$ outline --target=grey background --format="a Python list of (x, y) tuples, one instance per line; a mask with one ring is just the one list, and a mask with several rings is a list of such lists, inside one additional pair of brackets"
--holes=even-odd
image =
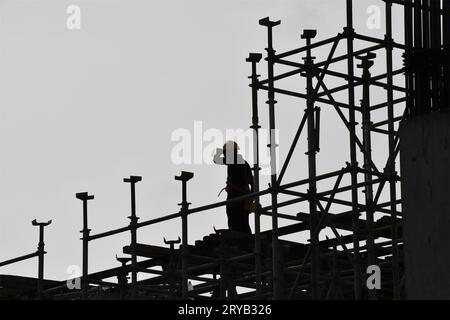
[[(129, 186), (121, 180), (131, 174), (143, 176), (143, 181), (137, 185), (137, 211), (142, 220), (177, 212), (181, 186), (172, 178), (182, 170), (195, 171), (195, 178), (189, 184), (189, 199), (194, 206), (215, 202), (226, 177), (226, 168), (206, 165), (173, 165), (170, 156), (174, 143), (170, 139), (171, 133), (178, 128), (193, 130), (194, 120), (202, 120), (204, 129), (248, 128), (251, 121), (249, 79), (250, 69), (245, 60), (249, 52), (265, 52), (266, 32), (257, 21), (266, 16), (283, 21), (275, 30), (275, 48), (280, 52), (304, 45), (300, 37), (303, 28), (317, 28), (319, 40), (336, 35), (345, 24), (345, 0), (179, 0), (175, 1), (111, 0), (68, 1), (64, 0), (2, 0), (0, 6), (0, 256), (3, 260), (34, 251), (37, 244), (37, 229), (31, 226), (31, 219), (54, 219), (46, 234), (46, 276), (53, 279), (65, 279), (68, 265), (81, 265), (81, 202), (75, 198), (75, 192), (88, 191), (97, 198), (89, 203), (89, 224), (94, 234), (129, 224)], [(348, 158), (347, 133), (331, 106), (322, 105), (322, 121), (321, 151), (318, 157), (318, 174), (343, 167)], [(305, 107), (304, 101), (279, 96), (277, 121), (280, 129), (280, 159), (284, 159)], [(90, 243), (90, 272), (117, 266), (114, 257), (128, 241), (129, 235), (124, 234)], [(196, 214), (190, 218), (189, 239), (191, 243), (218, 228), (227, 227), (224, 208)], [(161, 244), (163, 236), (174, 239), (181, 234), (179, 220), (139, 229), (139, 242)], [(355, 27), (362, 33), (382, 38), (385, 30), (368, 30), (366, 8), (372, 4), (383, 5), (382, 1), (357, 0), (355, 4)], [(305, 135), (301, 142), (285, 178), (286, 182), (307, 177)], [(80, 5), (82, 14), (82, 30), (70, 31), (66, 29), (66, 7), (71, 4)], [(36, 261), (25, 261), (0, 270), (2, 274), (36, 275)], [(376, 136), (374, 140), (375, 161), (382, 170), (387, 138)], [(296, 78), (283, 83), (290, 88), (304, 90), (304, 80)], [(260, 99), (262, 126), (268, 127), (264, 92)], [(314, 53), (318, 59), (325, 59), (327, 51)], [(296, 240), (309, 238), (306, 232), (294, 236)], [(270, 228), (270, 218), (264, 218), (263, 229)], [(374, 69), (381, 71), (384, 64), (382, 58)], [(266, 186), (270, 177), (262, 177), (261, 186)], [(298, 206), (285, 213), (302, 211), (302, 206)], [(382, 93), (375, 93), (373, 100), (381, 99)], [(400, 12), (395, 11), (395, 22), (401, 18)], [(342, 102), (346, 96), (335, 95)], [(263, 62), (259, 69), (265, 75)], [(328, 81), (329, 87), (339, 82)], [(402, 62), (396, 54), (396, 64)]]

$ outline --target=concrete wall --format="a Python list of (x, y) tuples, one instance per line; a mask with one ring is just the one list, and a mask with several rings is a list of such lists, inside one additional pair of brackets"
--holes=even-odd
[(401, 147), (400, 151), (401, 167), (404, 229), (405, 247), (406, 299), (450, 299), (450, 112), (436, 112), (409, 120), (403, 123), (400, 130)]

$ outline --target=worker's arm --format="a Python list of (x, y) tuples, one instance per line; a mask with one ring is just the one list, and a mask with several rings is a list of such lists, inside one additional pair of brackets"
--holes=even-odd
[(224, 158), (223, 155), (223, 150), (217, 147), (216, 152), (213, 158), (213, 162), (216, 164), (222, 165), (225, 164)]

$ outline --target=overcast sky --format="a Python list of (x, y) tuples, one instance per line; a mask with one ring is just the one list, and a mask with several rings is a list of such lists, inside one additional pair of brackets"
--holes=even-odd
[[(184, 128), (193, 133), (194, 121), (202, 121), (203, 129), (247, 129), (251, 123), (251, 93), (248, 87), (250, 68), (245, 59), (250, 51), (265, 53), (266, 31), (257, 22), (266, 15), (283, 23), (274, 30), (274, 45), (279, 53), (305, 44), (300, 38), (303, 28), (318, 29), (318, 40), (335, 36), (345, 25), (345, 0), (166, 0), (162, 1), (134, 0), (2, 0), (0, 4), (0, 240), (0, 261), (35, 251), (38, 239), (37, 229), (31, 225), (31, 220), (54, 220), (46, 232), (46, 278), (66, 279), (68, 265), (81, 265), (81, 248), (82, 208), (74, 193), (86, 191), (95, 195), (95, 200), (89, 202), (89, 227), (96, 233), (129, 224), (130, 204), (129, 186), (121, 180), (130, 175), (142, 175), (144, 180), (137, 185), (137, 211), (141, 221), (177, 212), (182, 186), (172, 178), (183, 170), (195, 172), (195, 178), (189, 182), (189, 199), (194, 207), (225, 199), (225, 193), (218, 199), (216, 194), (224, 185), (227, 170), (223, 167), (204, 164), (176, 165), (170, 157), (176, 142), (170, 141), (173, 131)], [(348, 160), (348, 135), (332, 107), (318, 104), (322, 109), (321, 151), (318, 156), (318, 173), (341, 169)], [(284, 159), (305, 107), (305, 101), (277, 96), (277, 124), (280, 128), (280, 159)], [(129, 234), (123, 234), (90, 243), (90, 272), (117, 266), (115, 257), (129, 241)], [(225, 210), (221, 208), (189, 216), (189, 239), (191, 243), (212, 232), (214, 228), (227, 228)], [(139, 229), (138, 242), (162, 245), (163, 236), (171, 240), (181, 235), (179, 220)], [(358, 0), (355, 4), (355, 25), (360, 33), (382, 38), (385, 29), (367, 29), (367, 8), (374, 4), (383, 6), (382, 0)], [(302, 134), (301, 142), (285, 178), (286, 182), (307, 177), (306, 137)], [(37, 263), (33, 260), (2, 268), (0, 274), (37, 275)], [(77, 5), (81, 10), (81, 30), (67, 30), (68, 5)], [(262, 93), (260, 103), (262, 127), (267, 128), (266, 95)], [(285, 84), (304, 93), (305, 83), (298, 76)], [(374, 144), (385, 147), (386, 137), (374, 137)], [(327, 50), (313, 53), (319, 59), (325, 59)], [(262, 177), (261, 186), (266, 187), (270, 177)], [(264, 230), (270, 227), (268, 217), (263, 222)], [(259, 67), (264, 76), (266, 67), (263, 61)], [(380, 156), (378, 163), (382, 169), (384, 156)], [(382, 70), (382, 60), (373, 70)], [(298, 205), (291, 213), (302, 211)], [(297, 239), (306, 239), (308, 235), (302, 234)]]

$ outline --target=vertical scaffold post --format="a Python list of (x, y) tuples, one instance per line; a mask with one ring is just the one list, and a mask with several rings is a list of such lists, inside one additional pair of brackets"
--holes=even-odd
[(430, 62), (432, 71), (431, 72), (432, 82), (431, 87), (432, 91), (431, 92), (433, 108), (436, 110), (442, 108), (442, 75), (442, 71), (443, 61), (440, 55), (442, 51), (441, 42), (442, 35), (441, 30), (441, 26), (440, 1), (430, 1), (430, 39), (431, 55)]
[(176, 297), (176, 272), (175, 249), (175, 245), (181, 243), (181, 239), (179, 236), (177, 240), (171, 240), (167, 241), (165, 237), (164, 239), (164, 243), (169, 246), (170, 254), (168, 266), (169, 291), (170, 299), (175, 299)]
[(400, 282), (399, 267), (398, 233), (397, 209), (396, 200), (397, 196), (396, 187), (395, 158), (394, 156), (396, 145), (394, 122), (393, 69), (393, 49), (392, 26), (392, 0), (385, 0), (386, 10), (386, 33), (385, 38), (386, 48), (387, 88), (387, 102), (388, 124), (388, 139), (389, 155), (392, 156), (391, 161), (388, 165), (387, 171), (389, 177), (390, 195), (390, 208), (392, 221), (391, 224), (392, 250), (392, 262), (393, 284), (393, 299), (400, 299), (399, 286)]
[(82, 284), (81, 282), (82, 290), (82, 299), (88, 299), (88, 288), (89, 284), (88, 275), (88, 251), (89, 235), (91, 230), (88, 227), (88, 218), (87, 205), (87, 201), (94, 199), (94, 195), (90, 195), (86, 192), (76, 193), (76, 198), (83, 202), (83, 230), (81, 231), (82, 235), (82, 241), (83, 245), (82, 250)]
[[(364, 192), (365, 192), (366, 216), (367, 238), (368, 265), (376, 265), (376, 257), (374, 243), (374, 226), (373, 191), (372, 176), (369, 171), (371, 170), (372, 156), (371, 129), (370, 98), (370, 90), (371, 76), (370, 69), (374, 64), (373, 59), (377, 56), (373, 53), (368, 53), (367, 55), (359, 58), (362, 62), (357, 66), (363, 70), (362, 77), (363, 91), (361, 103), (362, 113), (362, 126), (363, 136), (364, 158), (364, 168), (366, 171), (364, 175), (364, 179), (366, 184)], [(377, 297), (375, 288), (374, 289), (369, 290), (369, 298), (375, 301)]]
[(405, 70), (405, 75), (406, 101), (407, 114), (409, 117), (414, 109), (414, 100), (413, 95), (414, 83), (412, 63), (413, 33), (413, 19), (412, 0), (405, 0), (404, 12), (405, 28), (404, 32), (405, 42), (404, 62)]
[(422, 67), (414, 62), (420, 61), (420, 56), (423, 52), (422, 47), (422, 41), (423, 37), (422, 30), (422, 17), (421, 0), (414, 0), (413, 7), (413, 14), (414, 20), (413, 24), (414, 28), (413, 47), (413, 57), (414, 79), (414, 99), (415, 103), (413, 111), (413, 115), (418, 115), (424, 112), (427, 103), (424, 103), (423, 99), (424, 93), (423, 83), (420, 79), (424, 79)]
[(46, 253), (45, 249), (44, 236), (44, 228), (49, 225), (50, 225), (52, 221), (50, 220), (47, 222), (39, 222), (38, 223), (36, 219), (32, 221), (32, 225), (34, 226), (38, 226), (39, 228), (39, 241), (37, 250), (38, 258), (38, 275), (37, 292), (37, 296), (38, 300), (43, 298), (44, 283), (43, 285), (44, 279), (44, 256)]
[(347, 39), (347, 57), (348, 79), (349, 122), (350, 148), (351, 172), (351, 180), (352, 216), (353, 241), (354, 253), (354, 298), (360, 301), (362, 288), (361, 277), (360, 254), (360, 242), (358, 220), (359, 216), (358, 205), (357, 166), (358, 168), (356, 149), (356, 138), (355, 103), (354, 55), (354, 34), (355, 34), (353, 26), (353, 0), (347, 0), (346, 4), (347, 14), (347, 25), (344, 32)]
[(306, 40), (307, 51), (304, 59), (306, 71), (302, 74), (306, 77), (307, 88), (307, 107), (306, 111), (308, 114), (307, 121), (308, 133), (307, 131), (308, 149), (306, 153), (308, 157), (308, 172), (310, 181), (308, 190), (310, 218), (310, 229), (311, 253), (311, 296), (313, 300), (319, 299), (319, 278), (320, 272), (319, 268), (320, 264), (319, 259), (320, 255), (318, 242), (320, 230), (316, 230), (318, 223), (316, 200), (317, 187), (316, 186), (316, 155), (318, 148), (316, 121), (316, 116), (314, 108), (314, 89), (313, 84), (314, 70), (314, 58), (310, 47), (314, 38), (317, 34), (317, 30), (304, 30), (301, 38)]
[(119, 290), (120, 300), (125, 300), (126, 296), (126, 289), (128, 281), (127, 273), (127, 264), (131, 259), (127, 257), (117, 257), (117, 254), (116, 256), (116, 260), (121, 263), (121, 266), (118, 272), (118, 273), (117, 277)]
[(444, 82), (443, 93), (443, 108), (450, 108), (450, 1), (443, 1), (443, 23), (442, 21), (443, 46), (444, 50), (442, 60), (443, 58), (444, 70), (443, 75), (444, 79), (443, 84)]
[(281, 21), (272, 21), (267, 17), (258, 21), (260, 25), (267, 27), (267, 37), (268, 45), (266, 49), (267, 53), (268, 77), (268, 97), (267, 104), (269, 108), (269, 118), (270, 140), (269, 146), (270, 150), (271, 166), (271, 185), (270, 189), (271, 193), (272, 211), (272, 255), (273, 277), (273, 300), (282, 299), (284, 291), (282, 280), (283, 276), (279, 244), (278, 217), (278, 189), (277, 174), (276, 151), (277, 146), (276, 142), (275, 111), (275, 106), (277, 102), (275, 99), (274, 82), (275, 51), (273, 48), (272, 31), (273, 27), (279, 25)]
[(187, 200), (187, 181), (193, 178), (194, 174), (190, 172), (182, 171), (180, 176), (176, 176), (175, 179), (182, 182), (182, 202), (178, 204), (181, 206), (180, 210), (182, 222), (182, 246), (181, 250), (182, 272), (181, 282), (182, 290), (182, 299), (188, 299), (188, 254), (189, 256), (188, 247), (188, 212), (190, 203)]
[(130, 222), (129, 227), (130, 225), (131, 241), (130, 245), (131, 257), (131, 281), (132, 295), (132, 299), (137, 299), (137, 255), (136, 251), (137, 237), (137, 226), (139, 218), (136, 215), (136, 207), (135, 184), (143, 179), (139, 176), (131, 176), (128, 178), (124, 178), (122, 182), (130, 183), (131, 191), (131, 216), (129, 216)]
[[(259, 125), (258, 108), (258, 94), (259, 76), (257, 73), (257, 63), (259, 63), (262, 58), (262, 54), (256, 53), (250, 53), (246, 61), (251, 63), (252, 69), (252, 73), (250, 77), (251, 81), (250, 86), (252, 90), (252, 124), (250, 127), (253, 131), (253, 157), (254, 162), (253, 166), (254, 178), (254, 192), (258, 193), (260, 188), (259, 181), (260, 168), (259, 165), (259, 129), (262, 127)], [(255, 273), (256, 295), (260, 295), (262, 292), (262, 284), (261, 286), (262, 278), (261, 246), (260, 223), (261, 210), (260, 201), (260, 196), (256, 196), (254, 201), (255, 205), (254, 215), (255, 227), (254, 231), (255, 233), (254, 241), (255, 251)]]

